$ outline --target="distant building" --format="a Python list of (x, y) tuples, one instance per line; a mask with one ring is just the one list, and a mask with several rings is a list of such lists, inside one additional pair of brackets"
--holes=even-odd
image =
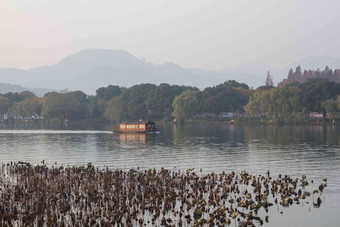
[(310, 112), (309, 114), (309, 118), (318, 119), (323, 119), (323, 114), (322, 113), (314, 112)]
[(220, 113), (219, 117), (222, 118), (233, 118), (234, 117), (234, 113), (230, 112), (224, 112)]
[(217, 118), (217, 114), (209, 112), (203, 112), (205, 113), (200, 113), (195, 115), (194, 117), (200, 119), (215, 119)]

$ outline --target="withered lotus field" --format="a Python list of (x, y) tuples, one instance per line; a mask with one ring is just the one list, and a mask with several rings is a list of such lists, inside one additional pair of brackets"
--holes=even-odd
[(307, 180), (306, 175), (294, 179), (286, 175), (271, 176), (269, 171), (263, 175), (252, 175), (245, 171), (238, 173), (218, 173), (202, 174), (191, 169), (184, 171), (173, 171), (162, 169), (158, 171), (154, 169), (132, 169), (125, 171), (118, 169), (105, 169), (99, 170), (90, 163), (86, 166), (71, 167), (38, 165), (22, 162), (3, 164), (0, 171), (0, 226), (146, 226), (201, 226), (205, 225), (218, 226), (256, 226), (270, 223), (269, 209), (276, 209), (282, 207), (288, 208), (302, 203), (309, 204), (301, 208), (313, 207), (318, 208), (322, 205), (321, 195), (327, 184), (327, 178), (319, 183)]

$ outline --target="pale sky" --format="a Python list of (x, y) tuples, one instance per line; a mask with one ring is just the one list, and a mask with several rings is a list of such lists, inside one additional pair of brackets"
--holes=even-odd
[(137, 57), (156, 63), (172, 62), (188, 68), (197, 68), (215, 70), (238, 66), (253, 61), (261, 61), (278, 68), (282, 67), (296, 60), (309, 56), (329, 56), (340, 57), (340, 0), (183, 0), (30, 0), (0, 0), (0, 68), (11, 67), (26, 69), (39, 66), (54, 64), (63, 58), (79, 50), (97, 48), (126, 50)]

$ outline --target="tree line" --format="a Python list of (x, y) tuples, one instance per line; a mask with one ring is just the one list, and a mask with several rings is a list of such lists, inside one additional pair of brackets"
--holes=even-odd
[(314, 70), (305, 70), (302, 72), (301, 66), (297, 66), (295, 70), (291, 69), (290, 70), (286, 79), (279, 83), (278, 84), (279, 87), (285, 85), (296, 82), (296, 81), (302, 83), (306, 82), (311, 79), (318, 79), (316, 78), (337, 82), (335, 83), (340, 83), (340, 69), (335, 69), (334, 71), (327, 66), (326, 66), (324, 70), (322, 72), (320, 69)]
[(94, 96), (89, 96), (81, 91), (59, 92), (50, 92), (45, 94), (44, 97), (37, 97), (31, 92), (12, 93), (0, 94), (0, 119), (28, 120), (35, 119), (48, 119), (71, 120), (75, 119), (80, 120), (84, 119), (99, 120), (109, 120), (114, 121), (129, 120), (144, 119), (151, 116), (158, 119), (168, 118), (172, 112), (172, 100), (186, 90), (198, 90), (197, 88), (182, 86), (163, 84), (158, 86), (151, 84), (141, 84), (128, 88), (111, 85), (105, 87), (99, 88)]
[(108, 120), (115, 122), (144, 119), (172, 121), (173, 115), (180, 121), (190, 119), (195, 113), (204, 111), (218, 113), (226, 111), (232, 112), (236, 111), (243, 112), (243, 107), (248, 101), (249, 97), (252, 92), (246, 84), (242, 84), (235, 81), (228, 81), (214, 87), (209, 87), (202, 91), (195, 87), (164, 84), (157, 85), (151, 84), (140, 84), (127, 88), (111, 85), (105, 87), (99, 88), (94, 96), (88, 96), (83, 91), (60, 92), (50, 92), (45, 94), (44, 97), (37, 97), (31, 92), (12, 93), (0, 94), (0, 119), (26, 120), (37, 119), (53, 119), (68, 120), (77, 119)]
[[(247, 103), (252, 92), (246, 84), (239, 83), (235, 81), (226, 81), (225, 83), (212, 87), (207, 88), (202, 91), (195, 87), (164, 84), (157, 85), (151, 84), (142, 84), (133, 86), (129, 88), (121, 88), (117, 86), (110, 86), (106, 88), (101, 88), (97, 90), (97, 94), (92, 101), (89, 109), (91, 117), (102, 118), (115, 122), (144, 119), (155, 120), (162, 120), (169, 121), (175, 118), (181, 122), (191, 119), (196, 113), (203, 112), (213, 112), (217, 114), (221, 112), (243, 112), (244, 105)], [(111, 95), (106, 95), (108, 93)]]
[(254, 94), (250, 98), (248, 103), (244, 108), (247, 113), (252, 116), (264, 116), (279, 120), (283, 120), (287, 121), (291, 120), (295, 120), (300, 117), (304, 118), (308, 118), (310, 112), (318, 112), (331, 119), (335, 119), (336, 113), (340, 111), (340, 83), (336, 83), (332, 81), (321, 79), (311, 79), (304, 83), (296, 82), (278, 87), (264, 87), (258, 88)]
[(207, 88), (202, 91), (195, 87), (164, 84), (157, 85), (151, 84), (141, 84), (126, 88), (113, 85), (100, 88), (96, 91), (96, 95), (90, 96), (81, 91), (59, 92), (50, 92), (41, 97), (37, 97), (31, 92), (26, 91), (18, 93), (12, 93), (0, 94), (0, 119), (28, 120), (37, 119), (84, 120), (107, 120), (114, 122), (144, 120), (162, 120), (169, 121), (175, 119), (181, 123), (192, 119), (199, 113), (212, 113), (216, 116), (221, 113), (226, 112), (245, 114), (251, 117), (268, 117), (280, 120), (296, 119), (300, 117), (308, 118), (309, 112), (319, 112), (331, 119), (339, 118), (340, 106), (340, 83), (319, 79), (311, 79), (304, 83), (295, 82), (277, 88), (270, 85), (260, 87), (255, 90), (251, 89), (245, 84), (230, 80), (216, 86)]

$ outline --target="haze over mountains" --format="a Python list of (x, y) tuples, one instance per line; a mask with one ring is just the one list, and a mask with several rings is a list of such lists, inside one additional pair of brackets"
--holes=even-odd
[(269, 65), (259, 62), (253, 62), (234, 68), (224, 69), (218, 72), (198, 69), (187, 69), (174, 63), (154, 64), (138, 58), (127, 52), (122, 50), (89, 49), (77, 52), (63, 59), (54, 65), (35, 68), (29, 70), (11, 69), (0, 69), (0, 83), (8, 83), (21, 86), (27, 88), (41, 88), (55, 90), (81, 90), (88, 94), (95, 94), (95, 90), (101, 87), (105, 87), (110, 84), (128, 87), (142, 83), (152, 83), (156, 84), (165, 83), (182, 85), (195, 86), (201, 89), (222, 83), (227, 80), (234, 80), (245, 83), (255, 88), (264, 84), (268, 69), (274, 78), (275, 84), (287, 77), (289, 69), (300, 65), (302, 69), (324, 69), (327, 64), (332, 69), (340, 68), (340, 58), (328, 57), (309, 57), (290, 64), (282, 69), (275, 69)]

